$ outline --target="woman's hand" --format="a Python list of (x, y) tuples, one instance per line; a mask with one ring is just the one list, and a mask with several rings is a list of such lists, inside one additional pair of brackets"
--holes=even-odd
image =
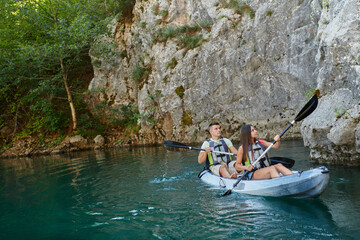
[(273, 148), (279, 148), (280, 146), (280, 136), (278, 135), (277, 134), (274, 138), (274, 139), (276, 142), (273, 146)]
[(249, 166), (245, 166), (245, 170), (249, 171), (249, 172), (253, 170), (255, 168), (251, 165), (247, 165)]

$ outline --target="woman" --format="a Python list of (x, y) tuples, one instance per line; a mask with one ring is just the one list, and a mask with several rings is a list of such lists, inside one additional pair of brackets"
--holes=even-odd
[[(258, 140), (258, 132), (250, 125), (246, 125), (241, 128), (241, 133), (240, 146), (237, 153), (237, 159), (234, 165), (235, 169), (239, 172), (246, 170), (250, 172), (255, 168), (251, 164), (259, 158), (268, 146), (269, 147), (272, 143), (266, 141)], [(285, 176), (293, 174), (292, 171), (285, 167), (281, 164), (270, 166), (270, 162), (267, 154), (254, 166), (258, 169), (248, 174), (248, 179), (264, 179), (275, 178), (280, 177), (280, 173)], [(280, 136), (278, 135), (273, 139), (277, 142), (273, 146), (273, 148), (280, 148)]]

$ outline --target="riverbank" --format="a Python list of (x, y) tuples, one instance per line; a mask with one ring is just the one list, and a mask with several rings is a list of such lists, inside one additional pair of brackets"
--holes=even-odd
[(39, 139), (38, 137), (28, 136), (19, 139), (5, 145), (0, 149), (0, 158), (11, 158), (31, 156), (44, 155), (59, 154), (68, 152), (81, 151), (95, 149), (110, 149), (116, 147), (123, 147), (135, 145), (144, 145), (139, 143), (138, 139), (135, 135), (126, 137), (119, 133), (114, 133), (111, 135), (105, 136), (99, 135), (94, 138), (84, 137), (80, 135), (63, 136), (54, 137), (43, 140)]

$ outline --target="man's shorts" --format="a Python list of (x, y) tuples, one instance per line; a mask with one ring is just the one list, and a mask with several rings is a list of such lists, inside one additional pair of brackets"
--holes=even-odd
[[(210, 166), (210, 171), (211, 169), (212, 173), (218, 176), (220, 176), (220, 168), (223, 164), (226, 165), (225, 163), (223, 163), (219, 164)], [(228, 164), (228, 168), (231, 175), (232, 174), (236, 172), (234, 165), (236, 161), (232, 161)]]
[(230, 174), (237, 173), (238, 175), (238, 173), (235, 168), (235, 165), (236, 161), (231, 161), (228, 165), (229, 170)]
[[(241, 171), (240, 173), (236, 171), (235, 166), (236, 161), (231, 161), (228, 165), (229, 170), (230, 174), (233, 174), (235, 172), (238, 174), (242, 174), (246, 171)], [(251, 180), (253, 176), (253, 173), (255, 172), (252, 172), (248, 173), (245, 177), (244, 175), (243, 180)]]

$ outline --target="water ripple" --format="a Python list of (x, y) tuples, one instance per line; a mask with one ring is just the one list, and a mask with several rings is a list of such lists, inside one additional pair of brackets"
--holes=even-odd
[[(196, 160), (197, 152), (168, 153), (159, 148), (135, 148), (115, 150), (110, 152), (73, 154), (45, 158), (38, 161), (32, 160), (15, 160), (7, 164), (15, 164), (0, 168), (3, 177), (0, 200), (2, 231), (8, 239), (24, 239), (28, 236), (38, 239), (171, 239), (331, 239), (357, 239), (359, 226), (358, 221), (360, 205), (357, 181), (360, 172), (351, 168), (336, 175), (337, 169), (331, 169), (331, 179), (328, 189), (320, 199), (302, 200), (267, 198), (234, 193), (226, 197), (219, 197), (224, 193), (224, 189), (215, 189), (201, 182), (197, 176), (199, 166)], [(354, 176), (345, 175), (350, 171)]]

